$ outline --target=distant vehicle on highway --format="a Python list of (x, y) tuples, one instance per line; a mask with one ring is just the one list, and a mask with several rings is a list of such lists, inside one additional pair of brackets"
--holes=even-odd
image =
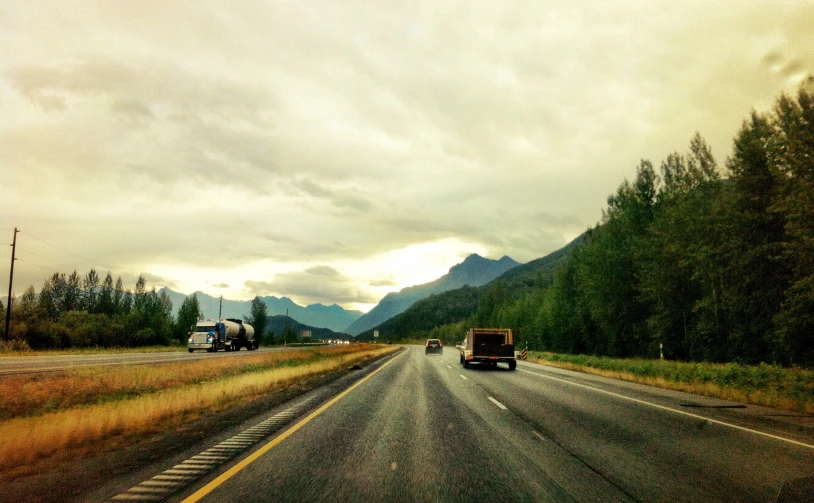
[(204, 349), (209, 352), (213, 352), (222, 349), (226, 351), (236, 351), (243, 347), (253, 351), (259, 347), (259, 343), (254, 337), (254, 328), (238, 319), (222, 319), (218, 321), (210, 320), (198, 321), (194, 332), (190, 336), (188, 343), (188, 349), (190, 353), (197, 349)]
[(425, 354), (437, 353), (438, 354), (443, 354), (443, 347), (442, 342), (438, 339), (427, 339), (425, 347)]
[(514, 348), (513, 332), (509, 329), (491, 328), (472, 328), (468, 332), (463, 344), (459, 346), (460, 358), (460, 363), (467, 369), (472, 362), (482, 363), (495, 368), (500, 361), (508, 364), (510, 370), (516, 369), (517, 354)]

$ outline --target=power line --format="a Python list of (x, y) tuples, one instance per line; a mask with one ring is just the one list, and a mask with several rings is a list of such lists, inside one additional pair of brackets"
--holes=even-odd
[(25, 263), (48, 271), (52, 273), (55, 272), (52, 267), (41, 265), (43, 264), (38, 264), (16, 257), (16, 261), (24, 262)]
[(108, 267), (100, 262), (74, 253), (51, 243), (45, 241), (27, 232), (19, 231), (19, 232), (28, 236), (40, 242), (74, 256), (92, 264), (93, 265), (100, 266), (109, 270), (115, 270), (112, 268)]
[(20, 250), (32, 255), (48, 260), (65, 267), (71, 268), (72, 266), (44, 256), (38, 254), (29, 250), (23, 249), (18, 247)]

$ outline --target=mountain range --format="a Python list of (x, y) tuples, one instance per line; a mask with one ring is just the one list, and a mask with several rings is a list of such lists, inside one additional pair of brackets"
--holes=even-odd
[(462, 262), (452, 267), (447, 274), (431, 282), (405, 288), (397, 292), (388, 293), (372, 310), (361, 316), (344, 329), (344, 332), (355, 336), (372, 328), (405, 311), (418, 301), (437, 294), (460, 288), (466, 285), (473, 287), (484, 285), (520, 264), (506, 255), (498, 260), (487, 259), (477, 254), (471, 254)]
[[(266, 304), (269, 316), (282, 315), (286, 314), (300, 323), (312, 327), (320, 327), (327, 328), (335, 332), (343, 332), (346, 327), (360, 317), (362, 313), (356, 310), (347, 310), (335, 304), (327, 306), (319, 303), (309, 305), (304, 307), (297, 304), (287, 297), (266, 296), (259, 298)], [(205, 317), (215, 319), (219, 317), (228, 318), (242, 318), (249, 315), (251, 310), (251, 301), (240, 301), (223, 299), (221, 308), (219, 298), (213, 297), (197, 290), (195, 294)], [(187, 295), (163, 287), (159, 292), (165, 291), (173, 304), (174, 315), (176, 314)]]
[(410, 308), (357, 335), (357, 340), (373, 340), (373, 328), (380, 332), (380, 340), (408, 338), (423, 335), (435, 327), (464, 320), (475, 313), (484, 296), (501, 291), (516, 295), (549, 286), (553, 283), (556, 272), (574, 250), (584, 245), (587, 239), (584, 233), (562, 248), (545, 256), (510, 269), (491, 281), (476, 287), (465, 286), (429, 296), (414, 303)]
[[(286, 315), (307, 330), (315, 327), (326, 328), (334, 332), (351, 334), (355, 336), (381, 324), (405, 311), (418, 301), (445, 292), (466, 286), (475, 287), (484, 285), (520, 264), (507, 256), (495, 261), (473, 253), (462, 262), (450, 268), (447, 274), (431, 282), (405, 288), (397, 292), (388, 293), (371, 311), (365, 314), (357, 310), (347, 310), (336, 304), (326, 305), (318, 303), (302, 307), (287, 297), (266, 296), (259, 298), (266, 304), (269, 317)], [(195, 294), (205, 318), (243, 318), (249, 315), (251, 310), (251, 301), (228, 300), (212, 296), (196, 290)], [(173, 304), (173, 315), (177, 315), (179, 309), (188, 295), (163, 287), (157, 293), (165, 292)]]

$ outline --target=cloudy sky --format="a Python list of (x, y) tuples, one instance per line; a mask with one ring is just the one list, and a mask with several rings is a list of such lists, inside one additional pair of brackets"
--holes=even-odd
[[(43, 2), (0, 1), (0, 237), (10, 244), (14, 227), (20, 228), (14, 284), (16, 294), (54, 272), (111, 271), (130, 287), (141, 272), (151, 285), (247, 300), (255, 295), (286, 295), (302, 305), (319, 302), (367, 310), (389, 291), (435, 279), (470, 253), (528, 261), (558, 249), (600, 219), (607, 198), (644, 157), (658, 163), (671, 151), (686, 151), (691, 134), (699, 130), (723, 166), (739, 126), (750, 110), (767, 111), (781, 92), (793, 92), (814, 68), (814, 2), (804, 0), (495, 2), (469, 0), (457, 2), (323, 1), (169, 2), (165, 1)], [(0, 268), (2, 295), (8, 289), (8, 265)], [(3, 246), (0, 263), (8, 264), (11, 249)]]

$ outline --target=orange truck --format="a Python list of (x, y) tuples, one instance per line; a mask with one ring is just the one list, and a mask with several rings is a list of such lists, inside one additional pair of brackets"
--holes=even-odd
[(466, 335), (466, 339), (458, 346), (460, 354), (460, 363), (467, 369), (472, 362), (479, 363), (496, 368), (499, 362), (506, 362), (510, 370), (515, 370), (517, 362), (517, 353), (515, 352), (513, 334), (511, 329), (495, 328), (471, 328)]

